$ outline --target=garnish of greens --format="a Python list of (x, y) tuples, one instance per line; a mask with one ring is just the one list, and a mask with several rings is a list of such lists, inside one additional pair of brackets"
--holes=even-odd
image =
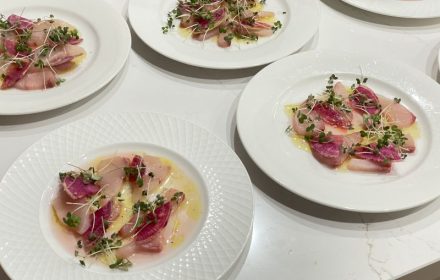
[(180, 27), (189, 30), (193, 37), (198, 40), (202, 41), (214, 36), (218, 36), (218, 45), (221, 47), (228, 47), (234, 38), (252, 41), (256, 41), (263, 36), (270, 36), (282, 27), (282, 22), (274, 19), (274, 13), (261, 10), (265, 4), (265, 0), (260, 1), (254, 0), (179, 0), (176, 8), (170, 11), (167, 15), (166, 24), (162, 27), (162, 31), (165, 35), (176, 26), (176, 21), (179, 21)]
[[(404, 146), (408, 139), (405, 135), (401, 128), (387, 120), (386, 114), (389, 107), (381, 108), (379, 103), (378, 107), (379, 113), (375, 114), (364, 113), (362, 125), (355, 128), (351, 126), (348, 128), (352, 133), (358, 131), (363, 140), (353, 146), (361, 146), (371, 148), (373, 153), (380, 154), (380, 149), (388, 146), (392, 144), (396, 147), (402, 159), (406, 158), (408, 150)], [(311, 115), (314, 109), (317, 104), (324, 104), (337, 111), (350, 114), (352, 110), (346, 98), (335, 93), (334, 89), (334, 85), (338, 78), (334, 73), (328, 78), (325, 90), (319, 95), (309, 95), (305, 102), (298, 106), (291, 107), (292, 114), (297, 119), (300, 124), (307, 124), (306, 132), (310, 133), (303, 136), (303, 139), (308, 142), (315, 139), (321, 143), (327, 142), (328, 137), (332, 135), (330, 131), (326, 133), (321, 130), (317, 130)], [(368, 83), (368, 78), (361, 77), (356, 79), (356, 82), (352, 84), (349, 91), (348, 100), (357, 95), (356, 87)], [(362, 97), (359, 101), (362, 106), (370, 106), (375, 102), (367, 97)], [(353, 147), (345, 148), (343, 152), (354, 153)], [(285, 132), (290, 134), (294, 131), (292, 127), (288, 126)], [(393, 98), (394, 103), (401, 103), (401, 98)]]

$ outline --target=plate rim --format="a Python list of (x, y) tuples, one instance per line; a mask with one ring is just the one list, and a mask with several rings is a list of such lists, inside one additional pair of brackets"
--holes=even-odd
[[(105, 17), (114, 22), (116, 22), (121, 32), (119, 35), (124, 37), (120, 45), (123, 50), (116, 56), (116, 62), (110, 71), (105, 71), (98, 81), (84, 90), (79, 92), (71, 89), (72, 95), (68, 95), (67, 99), (60, 99), (55, 96), (52, 100), (50, 99), (46, 102), (25, 108), (11, 108), (0, 104), (0, 116), (16, 116), (33, 114), (51, 111), (57, 109), (62, 108), (75, 103), (97, 93), (112, 81), (122, 70), (127, 60), (131, 50), (132, 39), (129, 27), (126, 21), (119, 12), (116, 11), (109, 3), (102, 0), (97, 0), (90, 2), (86, 0), (77, 0), (76, 7), (81, 7), (81, 9), (87, 11), (96, 8), (101, 10), (100, 17)], [(20, 100), (14, 101), (14, 103), (25, 102), (32, 102), (32, 100), (26, 100), (26, 95), (39, 95), (44, 96), (45, 91), (39, 90), (23, 91), (19, 93), (23, 95), (25, 100), (21, 100), (22, 96), (18, 97)], [(51, 6), (55, 2), (63, 1), (67, 4), (66, 0), (41, 0), (37, 3), (32, 2), (32, 5), (37, 7), (46, 5)], [(10, 9), (19, 8), (25, 6), (31, 0), (19, 0), (13, 2), (13, 5), (9, 5), (6, 9)], [(0, 92), (0, 100), (2, 99), (2, 95), (9, 99), (8, 92)], [(81, 73), (77, 78), (79, 83), (81, 83)], [(65, 11), (70, 12), (69, 8), (64, 8)], [(60, 8), (58, 5), (52, 7)], [(82, 13), (81, 17), (85, 17)], [(95, 28), (97, 26), (91, 25)], [(88, 6), (93, 5), (93, 7)]]
[(242, 92), (238, 103), (236, 116), (237, 130), (244, 147), (247, 153), (259, 169), (279, 185), (290, 192), (291, 192), (315, 203), (336, 209), (353, 212), (364, 213), (388, 213), (401, 211), (415, 208), (419, 206), (424, 205), (434, 200), (440, 196), (440, 190), (436, 196), (425, 199), (409, 205), (398, 207), (375, 209), (367, 207), (352, 207), (342, 206), (328, 201), (324, 199), (319, 199), (315, 196), (305, 195), (284, 183), (282, 178), (278, 178), (269, 172), (259, 158), (255, 155), (253, 153), (251, 145), (248, 141), (249, 136), (246, 136), (244, 131), (246, 126), (245, 123), (244, 108), (244, 99), (246, 96), (246, 92), (251, 85), (253, 81), (259, 79), (266, 69), (270, 67), (277, 67), (277, 65), (289, 60), (294, 60), (300, 56), (308, 56), (312, 57), (320, 55), (321, 56), (340, 55), (345, 57), (361, 57), (371, 62), (378, 61), (392, 63), (410, 72), (415, 76), (424, 77), (426, 83), (428, 82), (434, 85), (439, 86), (436, 82), (432, 80), (423, 72), (404, 63), (383, 57), (375, 58), (368, 55), (362, 55), (358, 53), (337, 51), (338, 50), (312, 50), (289, 56), (270, 65), (264, 68), (251, 79)]
[[(73, 127), (89, 120), (107, 116), (114, 116), (116, 117), (129, 115), (134, 116), (155, 116), (162, 119), (170, 119), (180, 123), (189, 125), (193, 128), (201, 131), (221, 145), (223, 149), (229, 153), (241, 170), (242, 178), (246, 180), (246, 190), (250, 194), (249, 198), (250, 202), (248, 206), (250, 217), (249, 222), (249, 226), (246, 230), (244, 241), (240, 246), (237, 253), (220, 274), (216, 275), (218, 280), (228, 273), (242, 255), (247, 245), (252, 241), (250, 237), (252, 236), (255, 216), (255, 193), (252, 182), (245, 166), (233, 149), (222, 139), (204, 127), (197, 124), (189, 120), (170, 114), (150, 111), (144, 112), (120, 112), (116, 113), (104, 112), (98, 112), (63, 125), (60, 127), (47, 133), (27, 147), (13, 162), (2, 177), (0, 181), (0, 192), (4, 187), (4, 181), (10, 172), (23, 158), (34, 150), (37, 146), (42, 144), (47, 139), (61, 131), (67, 127)], [(205, 183), (207, 183), (204, 175), (200, 171), (201, 167), (197, 165), (188, 157), (179, 151), (165, 145), (158, 144), (149, 142), (148, 145), (155, 145), (159, 147), (170, 151), (177, 154), (186, 161), (190, 162), (199, 174)], [(151, 268), (152, 269), (162, 268), (168, 262), (174, 260), (179, 256), (188, 251), (198, 238), (198, 232), (193, 241), (177, 255), (170, 259)], [(116, 277), (118, 279), (127, 279), (133, 276), (143, 276), (146, 271), (125, 274), (117, 274), (113, 275), (103, 274), (98, 274), (100, 276)], [(0, 260), (0, 264), (3, 269), (9, 278), (14, 279), (12, 268), (4, 266), (4, 261)], [(211, 203), (207, 203), (206, 209), (210, 214)], [(39, 227), (39, 234), (45, 243), (46, 241)], [(110, 145), (129, 143), (127, 142), (112, 142)], [(47, 191), (47, 187), (41, 190), (40, 197)], [(39, 214), (39, 210), (36, 216), (40, 228)], [(201, 230), (205, 228), (206, 221), (201, 224)], [(212, 199), (207, 190), (208, 202)], [(51, 247), (47, 244), (46, 249), (53, 251)], [(98, 276), (94, 272), (89, 272), (92, 275)], [(101, 148), (110, 144), (106, 144), (98, 147)], [(130, 141), (130, 143), (136, 143), (136, 141)], [(84, 153), (91, 151), (82, 151)], [(37, 208), (41, 207), (38, 204)], [(79, 153), (77, 156), (80, 157)]]
[[(340, 0), (347, 4), (362, 10), (385, 16), (395, 17), (398, 18), (419, 19), (430, 19), (439, 18), (440, 16), (440, 7), (437, 14), (427, 15), (416, 15), (418, 14), (413, 15), (404, 13), (401, 13), (393, 11), (389, 11), (378, 8), (372, 8), (366, 3), (364, 4), (359, 2), (355, 0)], [(403, 2), (399, 4), (409, 4)], [(416, 3), (419, 4), (421, 3)]]

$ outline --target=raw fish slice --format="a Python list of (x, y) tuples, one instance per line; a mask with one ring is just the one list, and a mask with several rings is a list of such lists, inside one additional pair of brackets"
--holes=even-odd
[(34, 72), (28, 73), (21, 79), (15, 84), (15, 87), (19, 89), (28, 90), (34, 90), (51, 88), (56, 86), (56, 77), (54, 73), (49, 69), (43, 69), (38, 72)]
[(226, 48), (231, 46), (231, 40), (226, 40), (225, 38), (229, 36), (230, 33), (228, 32), (224, 32), (226, 33), (220, 33), (217, 40), (217, 45), (222, 48)]
[(3, 45), (6, 51), (9, 56), (15, 56), (17, 53), (16, 49), (17, 43), (17, 42), (15, 38), (5, 38), (3, 42)]
[(310, 143), (311, 150), (314, 157), (320, 162), (330, 167), (334, 168), (341, 165), (345, 160), (348, 156), (348, 154), (343, 152), (343, 148), (342, 145), (344, 141), (342, 136), (334, 135), (330, 135), (327, 140), (320, 143), (317, 139), (313, 139)]
[(411, 112), (404, 106), (399, 103), (397, 103), (393, 100), (380, 96), (379, 97), (379, 101), (382, 106), (383, 111), (382, 111), (385, 116), (389, 122), (396, 125), (401, 128), (405, 128), (411, 126), (416, 120), (416, 116)]
[(67, 45), (58, 46), (51, 52), (50, 53), (49, 57), (44, 61), (45, 65), (56, 66), (61, 65), (68, 62), (72, 60), (76, 57), (83, 55), (85, 52), (83, 48), (79, 46), (67, 44)]
[(31, 29), (33, 26), (33, 22), (30, 20), (20, 16), (13, 14), (7, 18), (7, 20), (11, 26), (14, 26), (21, 31), (27, 29)]
[(68, 175), (66, 175), (62, 183), (61, 184), (64, 190), (68, 196), (74, 200), (80, 199), (85, 197), (94, 195), (95, 194), (99, 191), (99, 187), (93, 184), (89, 183), (84, 183), (83, 178), (79, 176), (75, 178), (75, 177)]
[(145, 166), (145, 173), (143, 176), (143, 186), (139, 188), (140, 187), (133, 187), (133, 201), (137, 201), (141, 199), (143, 190), (144, 192), (145, 190), (148, 194), (153, 192), (167, 180), (170, 175), (171, 171), (171, 167), (163, 163), (161, 159), (157, 157), (147, 155), (143, 157), (143, 162)]
[(361, 159), (355, 158), (351, 158), (347, 166), (349, 170), (376, 173), (389, 173), (391, 170), (391, 166), (390, 164), (386, 165), (375, 162), (368, 160)]
[[(295, 112), (292, 118), (292, 126), (294, 130), (297, 134), (302, 136), (315, 134), (325, 130), (325, 125), (324, 121), (320, 119), (319, 114), (313, 111), (309, 113), (308, 114), (309, 110), (307, 108), (303, 108)], [(305, 122), (301, 123), (297, 115), (301, 113), (302, 114), (306, 114), (312, 121), (305, 120), (303, 121)], [(311, 131), (307, 131), (307, 127), (308, 127), (313, 123), (315, 128)]]
[(149, 240), (143, 243), (131, 242), (120, 248), (115, 252), (118, 258), (128, 258), (134, 254), (136, 253), (149, 252), (153, 253), (157, 253), (162, 251), (164, 246), (164, 239), (163, 234), (160, 232), (157, 234)]
[[(72, 200), (64, 191), (60, 191), (57, 197), (54, 199), (52, 204), (56, 214), (61, 224), (72, 230), (76, 231), (77, 233), (82, 234), (90, 227), (90, 222), (88, 210), (88, 206), (82, 206), (77, 203), (83, 204), (87, 203), (85, 199), (77, 200)], [(63, 218), (66, 218), (68, 212), (77, 216), (80, 218), (80, 222), (78, 226), (74, 228), (70, 228), (63, 222)], [(74, 204), (68, 204), (70, 203), (76, 203)]]
[(244, 18), (257, 18), (274, 17), (275, 15), (275, 13), (268, 11), (262, 11), (256, 12), (250, 9), (247, 10), (241, 13), (241, 17)]
[(157, 253), (162, 251), (164, 246), (164, 238), (162, 232), (159, 232), (147, 240), (142, 242), (136, 242), (138, 246), (141, 251), (149, 252), (153, 252)]
[(48, 33), (52, 30), (58, 27), (68, 27), (72, 29), (74, 28), (69, 24), (61, 20), (55, 19), (53, 20), (45, 20), (35, 23), (34, 28), (33, 26), (32, 34), (28, 42), (28, 45), (33, 48), (35, 48), (45, 44), (51, 46), (55, 46), (55, 43), (50, 40), (48, 36)]
[(347, 158), (349, 154), (348, 153), (350, 148), (361, 141), (360, 133), (354, 133), (342, 136), (340, 135), (334, 135), (326, 136), (324, 140), (321, 144), (318, 138), (316, 137), (310, 141), (310, 145), (313, 156), (320, 162), (330, 167), (334, 168), (341, 165)]
[(83, 42), (83, 38), (80, 38), (78, 39), (73, 38), (69, 40), (68, 43), (72, 45), (77, 45)]
[(343, 136), (344, 138), (344, 142), (343, 146), (347, 148), (349, 148), (361, 142), (362, 140), (362, 136), (361, 138), (360, 132), (356, 132), (354, 133), (348, 134)]
[(329, 104), (325, 103), (318, 103), (314, 106), (313, 110), (318, 113), (322, 120), (327, 123), (334, 126), (344, 128), (349, 128), (351, 125), (352, 114), (347, 112), (342, 112), (341, 110), (334, 108), (332, 108)]
[(35, 48), (45, 44), (45, 43), (52, 44), (52, 43), (48, 38), (48, 32), (53, 29), (54, 24), (46, 20), (47, 21), (42, 21), (35, 24), (34, 28), (33, 28), (31, 36), (28, 42), (28, 45), (33, 48)]
[(127, 167), (129, 164), (129, 160), (124, 157), (117, 156), (103, 160), (98, 164), (97, 169), (98, 174), (103, 178), (98, 182), (102, 189), (103, 188), (102, 192), (107, 198), (111, 198), (117, 195), (120, 190), (121, 190), (125, 176), (124, 167)]
[(215, 29), (207, 31), (208, 32), (200, 33), (193, 33), (192, 38), (199, 41), (203, 41), (211, 38), (218, 35), (219, 34), (219, 30), (220, 29), (216, 28)]
[(411, 153), (415, 152), (416, 148), (414, 138), (409, 134), (405, 134), (405, 136), (407, 139), (402, 147), (403, 151), (407, 153)]
[[(164, 193), (164, 200), (166, 201), (170, 201), (172, 205), (172, 211), (173, 211), (177, 208), (179, 204), (185, 200), (185, 194), (177, 189), (171, 188)], [(180, 195), (175, 195), (178, 194)]]
[(369, 160), (379, 163), (386, 163), (393, 160), (402, 160), (399, 152), (395, 146), (391, 144), (387, 146), (378, 149), (374, 143), (366, 146), (360, 146), (355, 148), (354, 154), (357, 158)]
[(144, 225), (140, 227), (135, 238), (136, 243), (141, 242), (143, 243), (150, 240), (154, 235), (160, 231), (167, 225), (171, 212), (171, 202), (166, 202), (161, 206), (155, 209), (154, 213), (147, 214), (144, 221)]
[(146, 172), (146, 168), (144, 163), (143, 162), (143, 157), (139, 155), (135, 155), (132, 159), (129, 165), (131, 167), (133, 167), (137, 169), (138, 170), (138, 174), (129, 174), (128, 178), (130, 182), (135, 183), (138, 177), (138, 176), (142, 177), (144, 176)]
[(7, 68), (6, 73), (1, 86), (1, 89), (5, 89), (13, 87), (19, 80), (23, 78), (27, 71), (30, 65), (30, 62), (26, 61), (22, 61), (20, 65), (16, 63), (11, 63)]
[(338, 82), (334, 85), (333, 89), (336, 95), (338, 95), (346, 99), (349, 97), (349, 93), (346, 88), (342, 82)]
[(358, 85), (355, 89), (352, 95), (350, 95), (350, 102), (351, 106), (358, 111), (363, 114), (378, 114), (381, 110), (381, 106), (378, 97), (374, 91), (368, 87), (364, 85)]
[[(142, 227), (133, 227), (139, 221), (144, 221), (148, 218), (146, 214), (142, 212), (139, 212), (139, 216), (136, 212), (127, 224), (123, 226), (119, 232), (119, 235), (125, 238), (133, 235), (139, 231)], [(180, 204), (184, 201), (185, 197), (184, 193), (181, 192), (176, 189), (172, 188), (164, 192), (164, 201), (170, 204), (171, 210), (170, 214), (174, 212)], [(178, 197), (175, 193), (179, 193)], [(160, 207), (155, 210), (157, 211)]]
[(139, 212), (139, 216), (138, 213), (134, 213), (129, 222), (124, 225), (120, 230), (118, 233), (121, 237), (126, 238), (131, 236), (135, 234), (140, 228), (137, 226), (135, 226), (136, 222), (139, 221), (143, 221), (145, 217), (145, 213)]
[(96, 243), (100, 238), (104, 237), (105, 230), (108, 226), (109, 221), (111, 220), (111, 216), (117, 216), (117, 213), (114, 212), (120, 209), (112, 207), (114, 202), (110, 200), (108, 203), (96, 211), (89, 217), (90, 225), (86, 232), (82, 235), (85, 246), (89, 247)]
[(364, 123), (363, 115), (362, 115), (358, 112), (354, 110), (352, 112), (353, 115), (352, 124), (353, 127), (363, 127)]

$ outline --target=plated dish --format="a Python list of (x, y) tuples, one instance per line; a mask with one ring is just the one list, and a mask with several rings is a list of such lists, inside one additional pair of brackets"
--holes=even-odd
[[(13, 31), (2, 34), (9, 37), (14, 34), (16, 38), (5, 38), (9, 50), (2, 52), (4, 76), (7, 82), (2, 81), (3, 88), (9, 88), (0, 92), (0, 115), (18, 115), (42, 112), (58, 108), (78, 101), (96, 92), (113, 79), (123, 66), (128, 56), (131, 45), (131, 36), (125, 20), (111, 7), (104, 3), (92, 3), (82, 0), (73, 5), (67, 1), (46, 0), (37, 2), (24, 0), (18, 0), (3, 4), (0, 12), (5, 16), (2, 20), (3, 25), (11, 25)], [(15, 15), (15, 20), (20, 25), (18, 29), (6, 19), (11, 15)], [(95, 10), (103, 11), (96, 15)], [(112, 26), (110, 32), (108, 26)]]
[[(416, 71), (398, 62), (378, 59), (343, 53), (318, 51), (298, 54), (279, 61), (265, 68), (252, 79), (242, 94), (237, 111), (237, 126), (242, 141), (249, 154), (262, 170), (278, 183), (293, 192), (316, 202), (333, 207), (347, 210), (363, 212), (386, 212), (402, 210), (417, 206), (432, 200), (439, 196), (440, 190), (428, 183), (434, 180), (438, 167), (434, 163), (440, 154), (437, 143), (440, 133), (434, 126), (438, 119), (438, 97), (433, 93), (440, 90), (435, 82)], [(309, 95), (322, 92), (333, 73), (338, 81), (350, 88), (352, 84), (357, 84), (357, 77), (362, 84), (360, 77), (368, 78), (368, 87), (378, 94), (387, 98), (410, 112), (410, 124), (417, 117), (417, 125), (413, 132), (416, 150), (405, 159), (394, 162), (389, 173), (379, 175), (366, 172), (349, 172), (345, 170), (330, 168), (316, 160), (310, 153), (308, 145), (298, 145), (286, 132), (286, 127), (292, 124), (292, 115), (286, 114), (286, 104), (302, 104)]]
[(291, 1), (281, 0), (253, 1), (185, 1), (167, 0), (161, 2), (134, 0), (129, 3), (128, 11), (130, 23), (137, 34), (148, 46), (165, 56), (177, 61), (187, 64), (206, 68), (221, 69), (234, 69), (247, 68), (267, 64), (297, 51), (312, 39), (318, 28), (320, 19), (319, 4), (316, 0), (309, 1), (295, 0)]
[(406, 18), (433, 18), (440, 17), (440, 3), (435, 0), (341, 0), (347, 3), (361, 9), (379, 14), (390, 16)]
[(182, 33), (187, 33), (193, 39), (199, 41), (205, 41), (214, 38), (218, 46), (222, 48), (229, 48), (234, 40), (235, 44), (257, 42), (260, 38), (273, 36), (282, 26), (282, 23), (276, 19), (274, 12), (264, 10), (265, 2), (255, 0), (213, 1), (197, 0), (199, 1), (183, 0), (178, 2), (175, 8), (168, 13), (167, 23), (162, 28), (162, 32), (166, 34), (176, 28), (175, 21), (179, 22), (178, 27)]
[(311, 94), (302, 102), (298, 104), (287, 104), (285, 110), (290, 119), (286, 132), (296, 145), (305, 150), (310, 150), (311, 154), (321, 163), (331, 168), (346, 167), (349, 171), (380, 173), (391, 173), (393, 163), (404, 161), (408, 155), (416, 151), (415, 137), (419, 138), (415, 115), (401, 104), (402, 99), (397, 97), (390, 99), (376, 93), (372, 88), (368, 87), (368, 77), (357, 78), (351, 85), (344, 85), (334, 73), (329, 78), (322, 92), (316, 95)]
[[(141, 153), (120, 153), (94, 159), (83, 167), (73, 165), (67, 170), (59, 173), (59, 188), (52, 202), (54, 231), (64, 246), (68, 247), (81, 265), (86, 266), (97, 261), (111, 269), (128, 271), (133, 264), (133, 259), (140, 263), (149, 262), (151, 258), (165, 254), (184, 244), (186, 238), (192, 236), (198, 227), (204, 212), (200, 189), (186, 173), (169, 159)], [(70, 244), (65, 240), (72, 240)]]
[[(227, 272), (243, 251), (252, 229), (253, 211), (252, 185), (241, 162), (228, 146), (208, 132), (186, 121), (167, 116), (151, 113), (132, 114), (103, 114), (75, 122), (52, 132), (29, 148), (11, 167), (1, 182), (0, 216), (4, 230), (0, 234), (0, 244), (6, 244), (2, 250), (2, 266), (12, 279), (23, 279), (31, 273), (33, 277), (58, 279), (72, 274), (81, 279), (133, 279), (138, 277), (169, 279), (186, 278), (217, 279)], [(144, 225), (130, 232), (132, 219)], [(118, 217), (113, 218), (115, 206), (122, 203)], [(153, 169), (142, 175), (143, 166)], [(123, 253), (121, 246), (131, 240)], [(13, 265), (18, 258), (23, 265)], [(138, 235), (129, 237), (135, 230)], [(19, 205), (25, 205), (26, 209), (20, 209)], [(170, 177), (164, 181), (168, 171)], [(168, 222), (164, 219), (169, 214)]]
[(31, 19), (25, 18), (15, 14), (12, 14), (7, 17), (0, 15), (0, 90), (6, 90), (10, 88), (15, 88), (23, 90), (45, 90), (60, 85), (65, 81), (60, 75), (63, 72), (68, 72), (80, 64), (82, 58), (86, 56), (86, 51), (80, 45), (83, 41), (77, 28), (68, 23), (56, 18), (54, 15), (49, 15), (45, 18)]

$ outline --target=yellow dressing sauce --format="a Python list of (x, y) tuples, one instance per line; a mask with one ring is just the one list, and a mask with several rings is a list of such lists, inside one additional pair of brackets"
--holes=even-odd
[(178, 34), (184, 38), (190, 38), (192, 34), (192, 32), (190, 28), (186, 28), (178, 27), (177, 30)]
[(129, 183), (125, 182), (123, 187), (121, 191), (121, 195), (114, 198), (114, 203), (119, 204), (120, 210), (119, 216), (113, 221), (107, 230), (107, 235), (111, 237), (111, 234), (119, 232), (119, 231), (125, 224), (129, 222), (132, 217), (133, 213), (133, 207), (134, 203), (132, 200), (132, 192), (131, 187)]
[(411, 135), (414, 140), (416, 140), (420, 138), (421, 136), (420, 128), (419, 127), (417, 121), (410, 126), (410, 127), (402, 129), (403, 133)]
[(68, 73), (76, 69), (85, 59), (87, 55), (85, 53), (81, 55), (76, 57), (70, 62), (69, 67), (68, 67), (61, 69), (56, 69), (57, 74), (63, 74)]

